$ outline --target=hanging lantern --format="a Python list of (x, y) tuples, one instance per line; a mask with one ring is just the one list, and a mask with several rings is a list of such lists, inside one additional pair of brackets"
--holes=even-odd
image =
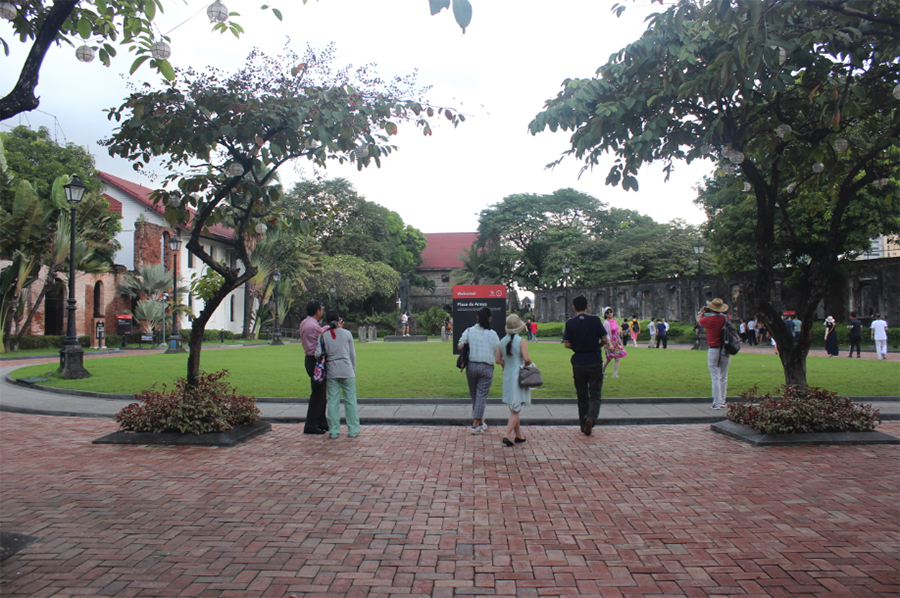
[(887, 178), (881, 178), (874, 181), (874, 185), (879, 188), (882, 188), (889, 184), (890, 180)]
[(784, 136), (792, 131), (792, 129), (789, 125), (785, 124), (780, 124), (776, 129), (776, 133), (780, 139), (785, 137)]
[(787, 192), (789, 193), (793, 193), (797, 186), (796, 183), (792, 183), (787, 186)]
[(207, 7), (207, 14), (211, 23), (217, 23), (224, 22), (228, 17), (228, 8), (222, 3), (217, 1)]
[(812, 166), (812, 169), (814, 173), (819, 174), (823, 172), (825, 167), (824, 168), (824, 163), (818, 162)]
[(896, 99), (900, 100), (900, 84), (898, 84), (894, 87), (893, 92), (893, 97)]
[(154, 59), (160, 60), (164, 60), (168, 59), (171, 54), (171, 48), (167, 42), (163, 41), (157, 41), (151, 45), (151, 53)]
[(839, 153), (844, 151), (848, 149), (849, 143), (847, 139), (843, 138), (839, 138), (834, 141), (833, 146), (834, 150)]
[(174, 195), (170, 195), (168, 199), (168, 203), (170, 207), (175, 208), (176, 208), (180, 207), (181, 203), (180, 199), (178, 196)]
[(238, 177), (244, 174), (245, 171), (243, 166), (237, 162), (232, 162), (228, 167), (226, 171), (229, 177)]
[(703, 154), (709, 154), (712, 152), (712, 148), (711, 144), (703, 143), (700, 148), (700, 152)]
[(737, 151), (732, 151), (728, 159), (734, 164), (738, 165), (742, 163), (745, 159), (745, 155), (741, 152)]
[(83, 45), (76, 49), (76, 58), (80, 61), (87, 63), (92, 61), (94, 58), (94, 49), (87, 45)]
[(267, 230), (267, 226), (265, 223), (261, 222), (256, 225), (255, 230), (257, 234), (261, 235), (265, 234)]
[(782, 65), (786, 62), (787, 58), (787, 53), (784, 47), (779, 47), (779, 64)]
[(749, 182), (745, 182), (743, 186), (743, 190), (744, 192), (748, 192), (752, 190), (752, 186)]
[(735, 172), (735, 167), (731, 164), (726, 164), (723, 168), (724, 173), (727, 175), (733, 175)]
[(721, 154), (724, 158), (730, 158), (732, 151), (731, 144), (729, 143), (730, 144), (726, 144), (722, 147)]
[(367, 144), (362, 144), (356, 148), (355, 152), (357, 159), (365, 159), (369, 154), (369, 152)]
[(14, 20), (18, 14), (15, 5), (8, 2), (0, 2), (0, 17), (10, 21)]

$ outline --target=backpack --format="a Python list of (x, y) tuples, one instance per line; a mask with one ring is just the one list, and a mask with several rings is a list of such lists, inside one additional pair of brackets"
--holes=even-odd
[(637, 321), (633, 321), (635, 322), (632, 322), (631, 329), (633, 331), (638, 332), (640, 328), (639, 324)]
[(729, 356), (737, 354), (740, 350), (741, 346), (741, 340), (739, 332), (727, 317), (723, 314), (725, 321), (722, 328), (721, 347), (722, 351)]

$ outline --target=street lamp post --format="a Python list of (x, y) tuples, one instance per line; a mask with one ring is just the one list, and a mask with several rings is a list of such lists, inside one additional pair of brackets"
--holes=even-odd
[[(704, 303), (702, 297), (702, 257), (706, 246), (701, 238), (692, 247), (693, 251), (698, 257), (698, 301), (699, 309), (703, 309)], [(706, 338), (705, 333), (698, 323), (695, 327), (695, 342), (692, 349), (697, 350), (703, 350), (707, 349)]]
[(65, 342), (60, 352), (60, 377), (66, 379), (82, 379), (91, 375), (83, 366), (84, 350), (78, 343), (76, 321), (75, 276), (76, 245), (75, 241), (76, 231), (76, 211), (77, 205), (83, 198), (85, 186), (76, 174), (69, 183), (64, 186), (65, 194), (71, 210), (70, 227), (69, 278), (68, 282), (69, 292), (67, 310), (68, 314), (67, 333)]
[(568, 321), (568, 309), (569, 305), (568, 286), (567, 284), (568, 280), (568, 276), (570, 272), (570, 267), (568, 263), (565, 263), (562, 267), (562, 271), (564, 275), (565, 302), (564, 315), (564, 321)]
[(173, 257), (173, 287), (172, 296), (173, 300), (172, 311), (172, 323), (171, 336), (169, 340), (169, 345), (165, 353), (167, 354), (182, 353), (186, 352), (182, 344), (181, 336), (177, 324), (177, 312), (176, 308), (177, 300), (177, 291), (178, 277), (177, 273), (178, 259), (178, 253), (181, 247), (182, 241), (179, 235), (175, 234), (170, 237), (169, 242), (169, 247)]
[(272, 345), (284, 345), (280, 337), (279, 323), (278, 318), (279, 316), (278, 307), (279, 284), (281, 277), (279, 270), (272, 273), (272, 279), (275, 284), (274, 290), (275, 306), (275, 312), (273, 338)]

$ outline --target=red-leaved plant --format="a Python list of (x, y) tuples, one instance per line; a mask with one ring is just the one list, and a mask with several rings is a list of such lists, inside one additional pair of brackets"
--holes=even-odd
[(854, 432), (874, 430), (880, 423), (878, 410), (867, 404), (856, 403), (849, 398), (828, 390), (811, 386), (804, 388), (794, 385), (781, 386), (781, 397), (774, 397), (768, 394), (759, 397), (757, 385), (740, 395), (747, 402), (730, 404), (727, 417), (730, 421), (747, 426), (761, 433), (770, 434)]
[(227, 370), (213, 373), (201, 372), (197, 386), (192, 388), (186, 388), (186, 379), (176, 379), (174, 389), (170, 392), (164, 383), (160, 389), (155, 385), (134, 396), (140, 402), (129, 404), (115, 416), (122, 431), (158, 433), (171, 432), (200, 434), (228, 430), (236, 426), (252, 424), (260, 418), (260, 412), (253, 398), (236, 394), (234, 387), (222, 379), (229, 374)]

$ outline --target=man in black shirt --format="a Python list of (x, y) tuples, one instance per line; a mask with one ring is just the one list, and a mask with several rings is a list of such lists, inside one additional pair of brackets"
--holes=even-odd
[(857, 313), (854, 311), (850, 313), (851, 317), (850, 325), (848, 327), (850, 330), (849, 338), (850, 344), (850, 351), (847, 357), (852, 357), (853, 349), (855, 345), (857, 353), (857, 358), (860, 358), (860, 349), (862, 322), (857, 317)]
[(591, 435), (593, 427), (599, 415), (603, 377), (603, 358), (602, 347), (608, 344), (607, 333), (600, 318), (586, 313), (588, 302), (585, 297), (579, 296), (572, 301), (576, 314), (566, 322), (563, 339), (566, 348), (571, 349), (574, 353), (571, 359), (581, 430), (586, 435)]

